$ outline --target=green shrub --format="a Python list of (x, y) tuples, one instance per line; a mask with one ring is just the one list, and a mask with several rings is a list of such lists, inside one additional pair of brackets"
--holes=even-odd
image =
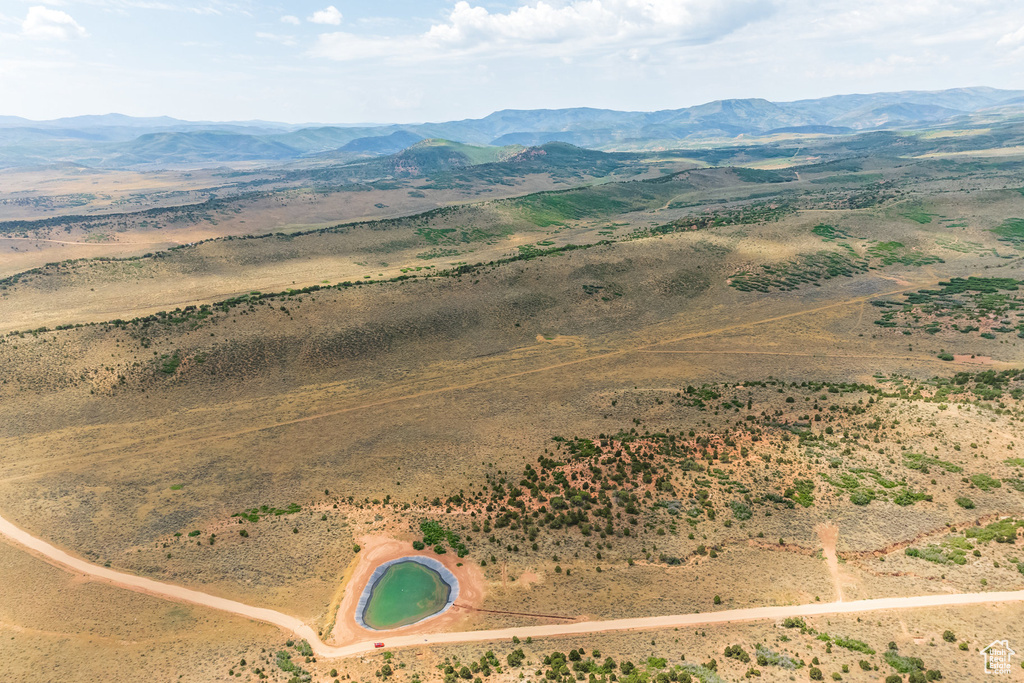
[(463, 557), (469, 552), (458, 534), (446, 529), (437, 521), (426, 520), (420, 523), (420, 529), (423, 534), (422, 542), (424, 546), (433, 546), (436, 554), (443, 554), (446, 552), (443, 544), (445, 540), (451, 548), (457, 551), (458, 557)]
[(924, 671), (924, 662), (919, 658), (900, 655), (897, 650), (889, 649), (883, 656), (886, 662), (894, 669), (900, 673), (907, 673)]
[(813, 503), (813, 494), (814, 484), (811, 480), (805, 479), (795, 479), (792, 487), (785, 492), (785, 497), (791, 499), (804, 507), (810, 507)]
[(975, 505), (973, 501), (969, 498), (965, 497), (958, 497), (954, 500), (959, 506), (965, 509), (974, 509)]
[(752, 516), (752, 512), (747, 505), (739, 501), (733, 501), (728, 504), (732, 511), (734, 518), (741, 521), (750, 519)]
[(876, 497), (872, 489), (860, 489), (851, 493), (850, 498), (851, 503), (861, 506), (869, 504)]
[[(712, 660), (704, 665), (683, 664), (682, 666), (686, 673), (679, 673), (679, 683), (689, 683), (692, 680), (690, 676), (697, 679), (702, 683), (725, 683), (714, 668), (712, 668), (708, 665), (714, 664), (714, 660)], [(684, 682), (684, 674), (687, 678)]]
[(945, 549), (942, 547), (934, 545), (930, 545), (922, 549), (910, 547), (905, 549), (905, 555), (926, 560), (932, 562), (940, 564), (951, 564), (962, 565), (966, 564), (965, 550), (954, 546)]
[(762, 666), (773, 665), (784, 669), (791, 670), (798, 668), (798, 663), (786, 655), (782, 655), (775, 652), (760, 645), (756, 647), (755, 655), (757, 663)]
[(993, 478), (986, 474), (975, 474), (970, 477), (970, 481), (978, 488), (985, 492), (1001, 487), (1001, 482), (997, 479)]
[(1024, 526), (1024, 521), (1017, 521), (1011, 518), (1007, 518), (989, 524), (984, 527), (971, 527), (965, 530), (965, 536), (986, 543), (994, 539), (1001, 542), (1010, 543), (1014, 542), (1017, 528)]
[(893, 502), (901, 506), (909, 506), (914, 504), (919, 501), (932, 501), (932, 495), (909, 490), (911, 489), (903, 488), (897, 495), (893, 497)]
[(277, 665), (282, 671), (289, 672), (295, 671), (297, 667), (291, 660), (291, 654), (286, 651), (277, 651), (276, 660)]
[(907, 453), (904, 457), (904, 465), (910, 469), (927, 472), (929, 467), (934, 466), (939, 467), (948, 472), (958, 473), (962, 471), (962, 467), (941, 459), (917, 453)]
[(725, 647), (724, 655), (729, 658), (732, 658), (744, 663), (749, 663), (750, 657), (748, 653), (739, 645), (734, 645)]
[(166, 374), (174, 374), (180, 365), (181, 363), (181, 359), (177, 351), (172, 356), (163, 356), (160, 371)]
[(875, 654), (875, 650), (862, 641), (849, 638), (838, 637), (834, 639), (834, 643), (839, 646), (847, 649), (860, 652), (866, 654), (871, 655)]

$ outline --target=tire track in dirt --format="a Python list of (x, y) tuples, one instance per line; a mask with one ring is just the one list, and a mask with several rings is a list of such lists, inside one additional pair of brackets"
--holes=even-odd
[(128, 241), (122, 242), (118, 241), (104, 242), (87, 242), (65, 241), (49, 239), (35, 238), (11, 237), (6, 236), (0, 237), (0, 241), (9, 240), (13, 241), (38, 242), (85, 246), (96, 246), (105, 247), (127, 245), (181, 245), (182, 243), (177, 241), (169, 240), (150, 242), (134, 242)]
[(695, 350), (639, 350), (639, 353), (662, 354), (697, 355), (752, 355), (817, 358), (838, 358), (876, 360), (895, 360), (930, 363), (950, 367), (951, 363), (937, 358), (902, 356), (893, 356), (878, 354), (857, 355), (851, 354), (809, 353), (789, 352), (751, 351)]
[(825, 557), (836, 595), (836, 602), (843, 603), (843, 595), (836, 546), (839, 528), (834, 524), (820, 524), (815, 529), (822, 544), (824, 557)]
[[(753, 321), (737, 323), (714, 329), (693, 332), (673, 338), (600, 353), (581, 358), (513, 373), (396, 396), (297, 418), (225, 432), (210, 434), (208, 426), (197, 427), (191, 430), (181, 430), (173, 436), (180, 438), (187, 437), (189, 433), (203, 432), (188, 441), (193, 444), (228, 439), (332, 417), (368, 409), (382, 407), (405, 401), (471, 389), (486, 385), (520, 378), (642, 352), (650, 352), (657, 347), (689, 340), (709, 337), (737, 330), (805, 316), (824, 311), (863, 303), (873, 298), (891, 295), (920, 287), (916, 286), (865, 295), (842, 301)], [(98, 459), (97, 454), (121, 448), (112, 446), (78, 454), (49, 464), (60, 465), (71, 460), (88, 457), (91, 463), (107, 463), (126, 457), (120, 454)], [(134, 445), (157, 444), (170, 438), (166, 433), (136, 440)], [(32, 473), (2, 477), (0, 481), (7, 482), (39, 475), (39, 470)], [(543, 346), (539, 344), (512, 350), (521, 352)], [(684, 351), (664, 350), (657, 353), (688, 353)], [(323, 389), (329, 389), (331, 385), (326, 385)]]
[(582, 358), (500, 376), (457, 385), (453, 385), (395, 397), (286, 421), (198, 438), (194, 441), (207, 441), (238, 436), (330, 417), (375, 407), (379, 407), (403, 401), (456, 391), (461, 391), (492, 383), (501, 382), (640, 352), (649, 351), (655, 347), (719, 334), (780, 321), (864, 302), (880, 296), (888, 296), (919, 287), (915, 286), (858, 297), (852, 299), (754, 321), (739, 323), (711, 330), (698, 331), (677, 337), (634, 347), (605, 352)]

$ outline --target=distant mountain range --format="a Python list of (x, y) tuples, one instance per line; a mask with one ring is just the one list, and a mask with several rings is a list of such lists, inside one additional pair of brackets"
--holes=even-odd
[(716, 139), (783, 134), (841, 135), (870, 130), (908, 128), (954, 123), (985, 112), (1004, 114), (1024, 113), (1024, 92), (978, 87), (929, 92), (908, 92), (847, 95), (779, 103), (761, 99), (722, 100), (687, 108), (652, 112), (631, 112), (586, 108), (550, 110), (501, 110), (481, 119), (404, 125), (300, 125), (258, 121), (230, 122), (189, 122), (168, 117), (138, 118), (115, 114), (36, 121), (0, 115), (0, 167), (72, 163), (103, 168), (136, 167), (206, 166), (239, 161), (278, 162), (308, 158), (342, 162), (397, 152), (425, 139), (442, 139), (477, 146), (535, 146), (550, 142), (565, 142), (582, 147), (607, 150), (643, 147), (666, 147)]

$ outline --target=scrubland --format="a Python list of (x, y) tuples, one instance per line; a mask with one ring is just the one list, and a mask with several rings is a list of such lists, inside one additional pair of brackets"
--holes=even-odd
[[(429, 179), (358, 194), (388, 205), (386, 211), (324, 200), (299, 212), (288, 198), (277, 217), (259, 200), (239, 200), (233, 217), (188, 236), (192, 246), (104, 252), (107, 258), (30, 264), (0, 281), (0, 509), (7, 520), (95, 562), (292, 614), (328, 634), (341, 596), (362, 538), (382, 535), (422, 543), (426, 521), (447, 534), (424, 547), (481, 569), (487, 591), (460, 623), (467, 629), (548, 623), (552, 617), (599, 619), (931, 593), (1021, 589), (1024, 584), (1024, 546), (1014, 540), (1024, 521), (1024, 375), (1021, 368), (1024, 339), (1024, 172), (1008, 159), (895, 159), (880, 157), (831, 160), (772, 171), (665, 164), (566, 192), (530, 194), (558, 177), (474, 186), (401, 203), (385, 193), (408, 194)], [(803, 625), (737, 624), (689, 632), (632, 633), (394, 652), (385, 675), (383, 654), (340, 663), (306, 661), (300, 644), (268, 627), (83, 582), (5, 544), (0, 555), (13, 577), (0, 603), (4, 665), (13, 677), (31, 670), (64, 680), (128, 680), (146, 670), (159, 679), (291, 678), (276, 652), (285, 651), (316, 680), (393, 678), (400, 681), (450, 678), (491, 651), (490, 679), (561, 677), (551, 653), (584, 648), (578, 673), (592, 680), (737, 680), (756, 668), (763, 680), (803, 679), (815, 667), (846, 680), (885, 680), (898, 656), (916, 657), (951, 680), (980, 674), (980, 646), (1015, 633), (1020, 607), (935, 609), (807, 620)], [(97, 232), (77, 223), (71, 231), (84, 241)], [(521, 667), (505, 658), (522, 646)]]

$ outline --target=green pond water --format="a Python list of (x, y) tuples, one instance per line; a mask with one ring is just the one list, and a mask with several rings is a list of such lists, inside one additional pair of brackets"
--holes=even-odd
[(384, 630), (411, 624), (438, 612), (446, 606), (450, 589), (437, 572), (417, 562), (409, 561), (391, 565), (375, 585), (363, 613), (363, 621), (372, 628)]

